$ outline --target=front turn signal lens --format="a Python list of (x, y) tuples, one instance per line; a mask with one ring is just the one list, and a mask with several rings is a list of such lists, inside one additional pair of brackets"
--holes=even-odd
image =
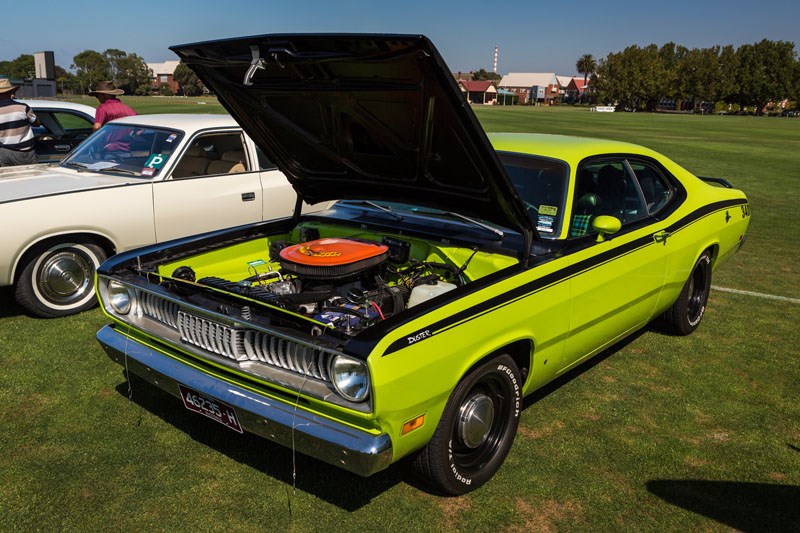
[(414, 430), (418, 429), (424, 425), (425, 416), (424, 414), (418, 416), (415, 418), (406, 422), (402, 425), (401, 432), (401, 436), (409, 433)]

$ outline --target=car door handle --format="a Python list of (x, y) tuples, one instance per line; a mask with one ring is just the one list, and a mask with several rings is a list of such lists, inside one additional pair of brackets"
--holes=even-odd
[(69, 144), (62, 144), (58, 145), (54, 145), (54, 149), (57, 151), (67, 152), (70, 151), (71, 147)]
[(661, 243), (666, 244), (667, 239), (672, 235), (672, 233), (668, 231), (662, 231), (654, 234), (653, 237), (656, 243)]
[(243, 202), (255, 201), (256, 196), (254, 192), (248, 192), (246, 193), (242, 193), (241, 197)]

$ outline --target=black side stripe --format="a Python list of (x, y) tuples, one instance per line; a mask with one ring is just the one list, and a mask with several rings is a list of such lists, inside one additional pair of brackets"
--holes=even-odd
[[(648, 246), (656, 245), (651, 233), (618, 247), (571, 265), (493, 297), (432, 324), (394, 342), (384, 351), (383, 356), (389, 355), (406, 347), (446, 331), (461, 324), (478, 318), (489, 312), (509, 305), (549, 287), (568, 280), (581, 273), (586, 272)], [(715, 212), (735, 206), (747, 204), (746, 200), (730, 200), (710, 204), (693, 212), (672, 224), (665, 230), (674, 233)]]

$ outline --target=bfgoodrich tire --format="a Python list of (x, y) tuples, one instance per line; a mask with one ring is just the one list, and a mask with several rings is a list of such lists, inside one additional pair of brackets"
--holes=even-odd
[(457, 495), (475, 490), (489, 480), (500, 468), (513, 442), (519, 422), (522, 382), (516, 363), (507, 355), (502, 355), (483, 364), (471, 371), (457, 386), (450, 397), (432, 439), (414, 460), (414, 468), (421, 477), (446, 494)]
[(17, 302), (32, 315), (45, 318), (59, 317), (78, 313), (93, 307), (97, 302), (94, 290), (94, 278), (97, 267), (105, 260), (106, 255), (103, 249), (95, 244), (74, 242), (52, 242), (34, 248), (26, 257), (24, 265), (16, 284), (15, 295)]
[(710, 290), (712, 272), (711, 255), (709, 251), (705, 251), (698, 259), (678, 298), (669, 310), (662, 315), (661, 328), (666, 332), (678, 335), (689, 335), (697, 329), (704, 315)]

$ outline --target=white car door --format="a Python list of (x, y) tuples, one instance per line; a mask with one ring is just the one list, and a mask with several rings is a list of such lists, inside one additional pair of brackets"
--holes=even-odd
[[(297, 197), (296, 193), (289, 183), (285, 176), (277, 167), (249, 138), (247, 143), (256, 155), (257, 162), (260, 169), (261, 183), (263, 194), (263, 208), (262, 219), (266, 220), (290, 216), (293, 214)], [(303, 212), (308, 211), (308, 206), (304, 206)]]
[(153, 199), (154, 205), (156, 237), (158, 242), (214, 230), (255, 222), (262, 220), (263, 198), (260, 173), (250, 165), (242, 133), (238, 131), (228, 131), (201, 134), (191, 140), (167, 179), (154, 183)]

